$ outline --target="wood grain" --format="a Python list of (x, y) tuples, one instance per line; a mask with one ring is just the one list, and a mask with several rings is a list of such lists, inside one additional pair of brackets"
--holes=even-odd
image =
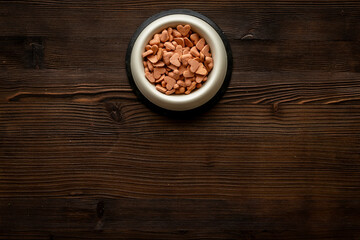
[[(0, 1), (0, 239), (278, 239), (357, 239), (360, 234), (360, 35), (360, 1), (286, 1), (204, 0), (155, 2), (151, 0), (123, 1), (54, 1), (50, 0), (24, 1)], [(129, 85), (124, 64), (127, 45), (136, 28), (151, 15), (173, 8), (188, 8), (204, 14), (216, 22), (229, 38), (234, 58), (233, 73), (229, 88), (219, 103), (207, 112), (185, 119), (170, 118), (151, 111), (136, 99)]]
[[(11, 234), (8, 239), (15, 239), (27, 234), (29, 239), (104, 239), (147, 239), (151, 238), (164, 239), (249, 239), (259, 238), (264, 239), (275, 237), (279, 239), (330, 238), (342, 238), (353, 239), (357, 237), (351, 233), (360, 225), (350, 222), (348, 218), (356, 218), (359, 213), (357, 200), (343, 200), (343, 206), (332, 200), (315, 200), (310, 198), (293, 200), (267, 200), (255, 198), (236, 201), (219, 200), (169, 199), (85, 199), (24, 199), (0, 200), (2, 204), (1, 210), (5, 222), (4, 226), (21, 232)], [(21, 216), (23, 225), (16, 225), (16, 218)], [(326, 231), (317, 231), (323, 227)], [(0, 239), (4, 239), (0, 232)], [(289, 234), (295, 237), (288, 238)], [(282, 210), (285, 205), (287, 210)]]

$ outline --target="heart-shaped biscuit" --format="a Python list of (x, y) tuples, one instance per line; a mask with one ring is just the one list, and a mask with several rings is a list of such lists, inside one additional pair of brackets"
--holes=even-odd
[(154, 53), (153, 52), (151, 49), (147, 50), (146, 52), (142, 53), (142, 57), (144, 58)]
[(185, 45), (188, 47), (193, 47), (193, 43), (187, 38), (185, 36), (184, 41)]
[(180, 32), (174, 29), (173, 28), (172, 35), (176, 38), (183, 36), (182, 35)]
[(196, 77), (196, 81), (197, 83), (201, 83), (205, 77), (206, 76), (198, 75)]
[(184, 72), (185, 71), (188, 69), (183, 65), (181, 65), (178, 70), (179, 70), (179, 74), (182, 75)]
[(182, 51), (182, 46), (181, 45), (177, 45), (175, 50), (174, 53), (178, 53), (180, 57), (182, 55), (183, 49)]
[(153, 64), (149, 61), (147, 61), (147, 66), (150, 72), (151, 72), (155, 69), (154, 68)]
[(200, 55), (200, 54), (196, 48), (195, 46), (190, 49), (190, 53), (195, 57), (199, 57)]
[(151, 51), (152, 49), (154, 56), (156, 54), (158, 50), (158, 46), (157, 45), (153, 45), (151, 48)]
[(175, 81), (176, 80), (178, 80), (180, 76), (180, 73), (178, 69), (177, 69), (173, 71)]
[(178, 69), (175, 65), (171, 64), (169, 65), (168, 66), (169, 69), (174, 71), (174, 70)]
[(204, 54), (204, 56), (209, 57), (211, 57), (211, 53), (210, 52), (209, 53), (210, 49), (209, 45), (205, 45), (200, 52)]
[(156, 89), (161, 92), (164, 93), (166, 92), (166, 89), (163, 87), (159, 85), (156, 85)]
[(158, 60), (161, 60), (162, 59), (163, 49), (161, 48), (159, 48), (157, 52), (157, 56)]
[(186, 36), (189, 32), (191, 28), (190, 25), (184, 25), (186, 26), (179, 25), (178, 24), (177, 29), (182, 35), (182, 36)]
[(164, 54), (163, 52), (163, 60), (167, 66), (168, 65), (170, 64), (170, 59), (173, 54), (174, 53), (169, 52), (165, 52)]
[(187, 66), (188, 64), (189, 59), (193, 58), (192, 57), (192, 55), (190, 54), (186, 54), (181, 56), (181, 61), (184, 66)]
[(178, 53), (174, 53), (170, 59), (170, 63), (177, 67), (180, 67), (181, 64), (179, 60), (179, 55)]
[(196, 72), (200, 65), (201, 64), (197, 61), (193, 59), (189, 59), (188, 64), (189, 62), (190, 67), (190, 71), (193, 73)]
[(166, 49), (166, 50), (170, 51), (173, 50), (171, 51), (175, 50), (175, 46), (171, 43), (170, 42), (166, 42), (165, 44), (164, 42), (164, 45)]
[(184, 43), (185, 45), (184, 40), (183, 38), (174, 38), (174, 40), (177, 44), (182, 46), (183, 48), (185, 46)]
[(167, 90), (171, 90), (173, 87), (175, 83), (176, 85), (176, 80), (168, 76), (165, 76), (164, 80), (166, 83), (166, 88)]
[(201, 63), (196, 72), (196, 74), (202, 75), (206, 75), (208, 73), (204, 65)]
[(190, 53), (190, 48), (189, 47), (185, 47), (184, 49), (183, 47), (183, 53), (182, 54), (184, 55)]
[(162, 42), (166, 42), (169, 38), (169, 34), (167, 30), (163, 30), (160, 37), (160, 41)]
[(161, 67), (156, 67), (158, 68), (154, 68), (154, 77), (155, 79), (159, 79), (161, 76), (161, 75), (165, 73), (165, 68)]
[(159, 44), (160, 42), (160, 35), (159, 34), (155, 34), (153, 39), (149, 42), (151, 46), (152, 45)]
[(146, 72), (145, 75), (148, 80), (152, 83), (156, 82), (155, 81), (155, 79), (152, 73), (148, 72)]
[(205, 44), (206, 43), (204, 38), (202, 38), (197, 42), (196, 47), (198, 50), (202, 50), (204, 48)]
[(200, 38), (198, 34), (196, 33), (192, 34), (191, 34), (190, 38), (196, 45), (197, 43), (198, 42)]
[(164, 67), (164, 65), (165, 65), (163, 61), (159, 61), (155, 64), (152, 65), (155, 67)]
[(152, 63), (156, 63), (158, 60), (157, 56), (155, 55), (151, 55), (146, 58)]
[(206, 56), (205, 61), (204, 63), (206, 68), (208, 72), (211, 71), (214, 65), (213, 63), (213, 59), (211, 57), (207, 57)]
[(186, 78), (189, 78), (194, 76), (194, 72), (193, 74), (190, 70), (186, 70), (183, 72), (183, 76)]
[(159, 83), (163, 81), (165, 76), (164, 73), (159, 79), (155, 80), (155, 83)]

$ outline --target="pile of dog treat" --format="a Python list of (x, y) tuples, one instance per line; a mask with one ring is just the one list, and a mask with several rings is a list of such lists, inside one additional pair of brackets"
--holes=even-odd
[(167, 95), (174, 94), (189, 94), (195, 89), (200, 88), (207, 79), (207, 76), (213, 68), (213, 61), (210, 48), (203, 37), (192, 31), (190, 25), (179, 25), (175, 28), (168, 28), (153, 36), (142, 55), (144, 59), (145, 76), (149, 82), (155, 85), (157, 90)]

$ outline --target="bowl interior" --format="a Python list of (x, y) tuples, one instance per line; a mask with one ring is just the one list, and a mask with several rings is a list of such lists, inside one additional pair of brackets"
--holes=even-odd
[[(165, 109), (179, 111), (189, 110), (200, 106), (210, 100), (217, 92), (220, 88), (225, 78), (227, 65), (227, 57), (225, 47), (220, 37), (214, 29), (206, 22), (199, 18), (193, 16), (182, 14), (174, 14), (159, 18), (148, 25), (139, 35), (134, 44), (131, 55), (131, 69), (135, 84), (144, 96), (153, 103)], [(143, 60), (141, 55), (145, 47), (152, 38), (155, 33), (158, 33), (164, 29), (170, 27), (175, 27), (180, 24), (184, 25), (187, 24), (191, 25), (193, 31), (204, 37), (207, 43), (210, 47), (214, 63), (214, 67), (208, 76), (208, 79), (202, 87), (193, 92), (188, 95), (166, 95), (156, 90), (155, 86), (148, 81), (145, 77), (144, 74)]]

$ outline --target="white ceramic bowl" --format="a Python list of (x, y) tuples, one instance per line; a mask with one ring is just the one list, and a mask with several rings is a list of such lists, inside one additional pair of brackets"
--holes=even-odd
[[(201, 106), (213, 98), (220, 89), (224, 81), (226, 75), (228, 62), (226, 49), (220, 36), (213, 27), (203, 20), (197, 17), (185, 14), (173, 14), (161, 17), (155, 20), (145, 27), (138, 36), (132, 48), (130, 66), (134, 82), (138, 89), (149, 101), (158, 106), (165, 109), (175, 111), (184, 111), (193, 109)], [(155, 33), (159, 33), (164, 29), (170, 27), (175, 27), (180, 24), (189, 24), (194, 32), (205, 38), (210, 47), (214, 63), (214, 67), (208, 76), (208, 79), (201, 88), (198, 89), (187, 95), (166, 95), (156, 90), (155, 85), (151, 84), (145, 77), (142, 54), (146, 46)]]

